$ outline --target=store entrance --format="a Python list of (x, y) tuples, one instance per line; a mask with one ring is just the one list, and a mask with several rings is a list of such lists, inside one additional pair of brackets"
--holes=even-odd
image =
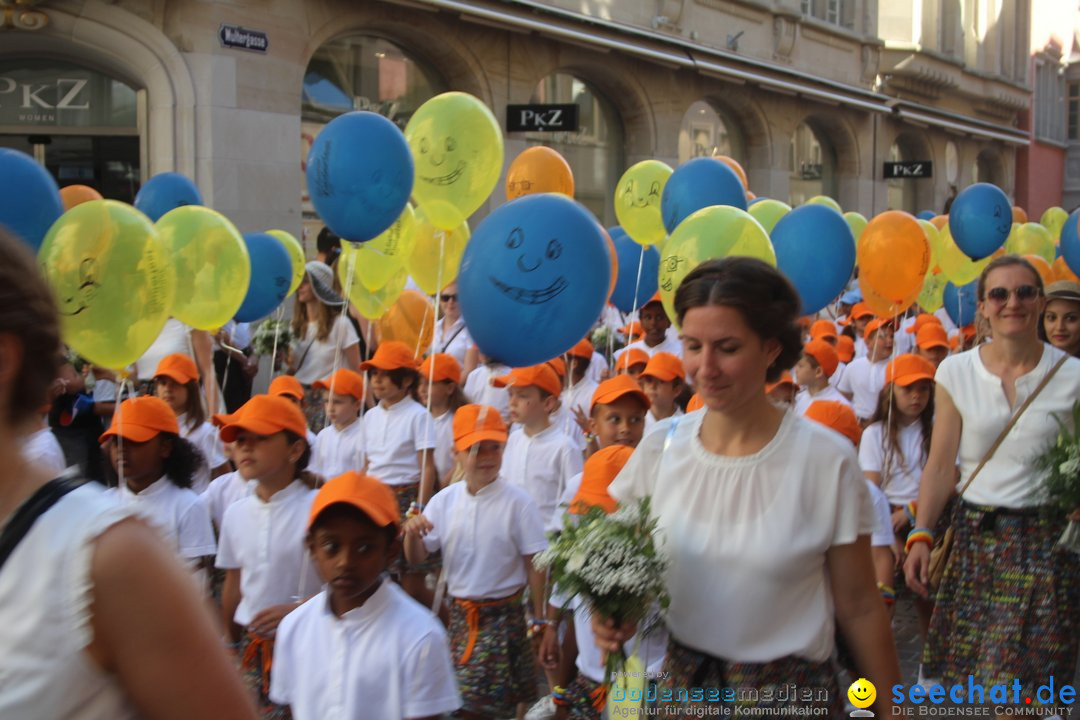
[(40, 134), (0, 134), (0, 147), (10, 148), (29, 154), (46, 167), (61, 187), (74, 184), (86, 185), (95, 189), (106, 198), (132, 203), (140, 185), (139, 136), (117, 135)]

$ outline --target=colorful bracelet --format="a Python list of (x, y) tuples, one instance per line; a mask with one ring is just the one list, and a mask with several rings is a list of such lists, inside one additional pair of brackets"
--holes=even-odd
[(888, 607), (895, 603), (895, 590), (893, 586), (878, 582), (877, 586), (883, 600)]
[(904, 506), (904, 511), (910, 524), (914, 527), (915, 526), (916, 518), (917, 502), (913, 501)]
[(406, 519), (410, 519), (422, 513), (422, 507), (417, 501), (412, 501), (406, 513)]
[(565, 687), (559, 686), (553, 686), (551, 692), (553, 703), (557, 706), (564, 706), (568, 705), (567, 691)]
[(922, 542), (932, 547), (934, 542), (934, 536), (933, 531), (927, 528), (915, 527), (909, 533), (905, 545), (905, 553), (910, 552), (911, 548), (914, 544)]

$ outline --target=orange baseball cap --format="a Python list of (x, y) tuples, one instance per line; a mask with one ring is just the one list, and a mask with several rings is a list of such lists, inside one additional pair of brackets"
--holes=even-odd
[(185, 384), (199, 379), (198, 367), (193, 359), (187, 355), (179, 353), (175, 353), (166, 356), (159, 363), (154, 373), (154, 378), (165, 376), (180, 384)]
[(871, 335), (890, 323), (890, 319), (878, 318), (869, 322), (864, 329), (864, 340), (869, 341)]
[(873, 316), (874, 314), (867, 304), (863, 302), (857, 302), (852, 308), (848, 316), (849, 320), (855, 320), (867, 316)]
[(433, 382), (450, 381), (460, 384), (461, 380), (461, 368), (454, 356), (444, 353), (434, 353), (426, 358), (419, 368), (420, 374)]
[(835, 340), (837, 337), (837, 333), (835, 325), (832, 321), (825, 319), (820, 319), (813, 322), (810, 328), (810, 337), (815, 340), (830, 337)]
[(320, 488), (311, 505), (307, 526), (309, 530), (321, 513), (331, 506), (337, 504), (346, 504), (359, 510), (369, 517), (378, 527), (401, 526), (400, 512), (396, 496), (389, 486), (370, 476), (353, 471), (349, 471), (328, 481)]
[(685, 371), (681, 360), (673, 354), (664, 352), (656, 352), (648, 361), (642, 375), (652, 377), (664, 382), (669, 382), (675, 379), (685, 380)]
[(620, 374), (601, 382), (593, 393), (590, 405), (590, 414), (597, 404), (603, 405), (610, 404), (622, 397), (629, 394), (639, 398), (647, 410), (651, 406), (651, 402), (638, 383), (634, 378), (626, 374)]
[(649, 300), (642, 305), (642, 308), (650, 304), (655, 303), (662, 303), (662, 299), (659, 290), (649, 299)]
[(855, 352), (854, 340), (850, 337), (846, 335), (840, 335), (837, 339), (836, 351), (840, 361), (847, 363), (851, 362)]
[(924, 313), (919, 313), (916, 317), (914, 322), (906, 330), (907, 333), (912, 334), (916, 334), (924, 327), (930, 324), (942, 325), (942, 324), (939, 318), (932, 314)]
[(813, 339), (803, 347), (803, 353), (813, 358), (821, 368), (827, 378), (832, 376), (835, 372), (839, 363), (839, 357), (836, 349), (828, 342), (822, 339)]
[(566, 366), (565, 362), (561, 356), (557, 356), (546, 361), (544, 364), (550, 367), (556, 374), (560, 380), (566, 376)]
[(616, 371), (626, 371), (631, 367), (638, 364), (647, 364), (650, 358), (648, 354), (643, 350), (639, 348), (629, 348), (620, 355), (616, 363)]
[(313, 387), (327, 390), (342, 395), (349, 395), (358, 400), (364, 400), (364, 378), (357, 372), (344, 368), (340, 368), (331, 376), (325, 379), (314, 382)]
[(804, 414), (806, 418), (817, 422), (847, 437), (854, 445), (858, 446), (862, 430), (853, 409), (849, 406), (838, 401), (816, 400), (810, 404)]
[(704, 404), (700, 396), (695, 392), (691, 397), (687, 404), (686, 411), (688, 413), (703, 408)]
[(111, 425), (99, 438), (99, 443), (104, 443), (109, 437), (119, 436), (126, 440), (139, 443), (148, 441), (162, 432), (178, 435), (180, 431), (177, 417), (167, 403), (155, 396), (142, 396), (127, 399), (121, 403), (113, 416)]
[(280, 375), (272, 380), (269, 386), (267, 395), (276, 396), (290, 396), (299, 400), (304, 398), (304, 390), (302, 385), (294, 376), (288, 375)]
[(387, 341), (380, 344), (371, 359), (362, 363), (359, 368), (363, 371), (369, 371), (375, 369), (387, 371), (404, 368), (415, 370), (418, 366), (417, 360), (412, 350), (406, 344), (399, 341)]
[(617, 444), (603, 448), (591, 455), (584, 465), (580, 487), (569, 504), (569, 512), (575, 514), (584, 514), (590, 507), (597, 506), (609, 514), (617, 508), (617, 501), (608, 493), (608, 487), (625, 465), (633, 453), (633, 448), (625, 445)]
[(534, 386), (552, 395), (557, 396), (561, 394), (562, 386), (558, 376), (553, 368), (546, 364), (541, 364), (523, 368), (515, 368), (507, 375), (496, 377), (493, 381), (494, 387), (507, 387), (514, 386), (521, 387)]
[(567, 355), (588, 359), (593, 358), (594, 347), (590, 340), (586, 338), (580, 341), (567, 351)]
[(285, 430), (306, 439), (307, 426), (304, 414), (294, 403), (283, 397), (266, 395), (255, 395), (234, 414), (218, 414), (213, 416), (214, 423), (220, 427), (220, 437), (225, 442), (233, 442), (240, 431), (244, 430), (262, 436), (269, 436)]
[(935, 347), (943, 347), (949, 350), (950, 346), (947, 333), (944, 327), (939, 323), (926, 323), (916, 334), (916, 345), (920, 348), (926, 350)]
[(933, 380), (936, 370), (933, 364), (928, 360), (920, 356), (908, 353), (897, 356), (886, 367), (885, 383), (894, 383), (904, 388), (921, 380)]
[(508, 430), (498, 410), (490, 406), (474, 404), (468, 404), (459, 408), (454, 414), (452, 427), (454, 440), (454, 450), (463, 451), (483, 441), (493, 441), (505, 443), (508, 437)]
[(643, 334), (643, 330), (639, 321), (633, 321), (617, 330), (621, 333), (631, 339), (635, 338)]

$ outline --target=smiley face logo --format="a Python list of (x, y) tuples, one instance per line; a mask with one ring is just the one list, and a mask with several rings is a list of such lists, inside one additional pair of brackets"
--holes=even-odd
[(851, 704), (860, 709), (864, 709), (872, 705), (876, 699), (876, 688), (871, 682), (864, 678), (860, 678), (849, 686), (847, 695)]
[[(534, 277), (538, 278), (545, 274), (541, 272), (535, 277), (531, 274), (538, 271), (547, 263), (555, 269), (563, 250), (561, 241), (556, 238), (549, 239), (546, 243), (527, 243), (524, 229), (519, 226), (512, 229), (504, 242), (505, 249), (516, 252), (514, 265), (522, 274), (522, 285)], [(565, 290), (569, 284), (564, 275), (548, 273), (552, 280), (544, 287), (525, 287), (511, 284), (494, 276), (489, 277), (491, 281), (502, 294), (514, 302), (529, 305), (535, 305), (550, 302)]]
[(58, 313), (65, 316), (76, 316), (89, 309), (100, 288), (100, 284), (96, 281), (97, 273), (96, 258), (84, 258), (80, 264), (77, 275), (68, 286), (58, 293), (59, 307)]
[(458, 151), (458, 141), (452, 136), (448, 135), (444, 137), (432, 140), (427, 137), (419, 138), (418, 146), (419, 152), (417, 158), (418, 163), (426, 166), (418, 170), (418, 178), (428, 184), (438, 186), (452, 185), (461, 179), (467, 167), (467, 163)]
[(659, 205), (661, 198), (661, 183), (653, 180), (646, 188), (646, 183), (637, 181), (629, 178), (624, 184), (623, 201), (628, 208), (644, 209), (651, 206)]

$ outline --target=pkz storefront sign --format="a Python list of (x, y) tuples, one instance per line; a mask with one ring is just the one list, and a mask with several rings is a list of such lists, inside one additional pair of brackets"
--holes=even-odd
[(528, 105), (507, 105), (507, 132), (574, 132), (578, 130), (578, 104), (530, 104)]
[(906, 161), (904, 162), (884, 162), (884, 179), (890, 179), (923, 178), (932, 178), (932, 161)]
[(219, 35), (221, 42), (224, 47), (244, 49), (264, 53), (268, 50), (268, 35), (263, 31), (248, 29), (238, 26), (222, 24), (219, 31)]
[(136, 128), (136, 91), (119, 80), (78, 66), (40, 61), (13, 61), (0, 62), (0, 125), (15, 126), (87, 127)]

